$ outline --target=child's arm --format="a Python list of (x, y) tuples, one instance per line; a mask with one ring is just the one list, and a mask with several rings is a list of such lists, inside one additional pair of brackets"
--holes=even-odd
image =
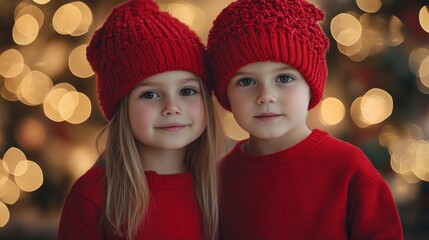
[(377, 175), (349, 193), (348, 223), (350, 239), (369, 239), (373, 240), (378, 239), (390, 239), (394, 240), (399, 239), (403, 239), (403, 234), (398, 212), (392, 195), (388, 186), (381, 176)]
[(68, 196), (66, 200), (64, 205), (60, 222), (59, 226), (58, 237), (59, 240), (64, 239), (103, 239), (103, 229), (101, 221), (101, 209), (96, 206), (95, 203), (86, 198), (80, 194), (76, 192), (72, 191)]

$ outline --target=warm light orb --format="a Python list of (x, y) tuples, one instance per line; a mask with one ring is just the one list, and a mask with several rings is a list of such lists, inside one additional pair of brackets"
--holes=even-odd
[(419, 67), (418, 75), (420, 78), (424, 78), (429, 76), (429, 56), (427, 56), (420, 64), (420, 69)]
[(15, 43), (19, 45), (28, 45), (34, 41), (37, 37), (39, 32), (40, 27), (37, 21), (33, 16), (29, 14), (25, 14), (16, 20), (12, 30), (12, 36)]
[(19, 163), (22, 162), (26, 162), (27, 160), (27, 158), (23, 152), (19, 149), (15, 147), (11, 147), (6, 151), (4, 155), (3, 160), (7, 165), (10, 174), (14, 175), (19, 173), (16, 168)]
[(397, 46), (404, 42), (404, 35), (402, 34), (402, 30), (403, 24), (401, 20), (397, 17), (396, 16), (392, 16), (389, 23), (389, 31), (390, 35), (388, 43), (388, 45), (393, 46)]
[(5, 183), (1, 185), (0, 196), (0, 200), (5, 203), (11, 205), (17, 202), (20, 196), (20, 190), (16, 184), (12, 181), (8, 179)]
[(14, 49), (10, 49), (5, 51), (0, 55), (0, 75), (1, 75), (6, 78), (12, 78), (18, 76), (23, 70), (25, 65), (24, 63), (24, 59), (21, 53), (18, 51)]
[(70, 35), (75, 36), (80, 36), (85, 34), (88, 32), (89, 28), (93, 21), (93, 18), (91, 10), (86, 4), (80, 1), (75, 1), (77, 2), (73, 2), (69, 3), (74, 6), (80, 11), (81, 15), (81, 20), (78, 26), (74, 31), (70, 33)]
[(375, 13), (381, 8), (382, 4), (381, 0), (356, 0), (356, 2), (359, 8), (363, 11), (370, 13)]
[(74, 103), (74, 108), (70, 115), (68, 114), (71, 112), (64, 111), (60, 111), (60, 113), (65, 113), (65, 114), (61, 116), (68, 122), (74, 124), (79, 124), (84, 122), (90, 117), (92, 108), (91, 105), (91, 101), (88, 96), (80, 92), (69, 92), (61, 99), (60, 103), (60, 107), (64, 105), (63, 104), (67, 105), (69, 101)]
[(390, 161), (392, 169), (393, 170), (399, 174), (405, 174), (411, 172), (413, 167), (414, 159), (414, 153), (417, 148), (417, 145), (413, 142), (405, 140), (399, 140), (395, 142), (394, 142), (389, 149), (389, 151), (391, 155), (391, 161)]
[(249, 138), (249, 134), (241, 128), (235, 120), (232, 113), (230, 112), (224, 111), (224, 113), (222, 117), (222, 122), (227, 136), (232, 139), (239, 141), (245, 139)]
[(61, 115), (60, 112), (60, 102), (63, 96), (72, 91), (76, 91), (76, 90), (71, 84), (67, 83), (59, 83), (53, 87), (46, 97), (43, 106), (44, 112), (47, 117), (53, 121), (57, 122), (61, 122), (65, 120)]
[(32, 16), (37, 21), (39, 28), (40, 29), (43, 25), (45, 16), (42, 10), (37, 7), (33, 5), (26, 5), (22, 7), (18, 6), (15, 10), (15, 15), (14, 19), (16, 20), (23, 16), (28, 14)]
[(429, 49), (425, 48), (417, 48), (410, 53), (408, 62), (410, 69), (413, 73), (415, 75), (418, 77), (420, 77), (421, 65), (429, 56)]
[(368, 124), (376, 124), (381, 122), (388, 118), (392, 114), (393, 110), (393, 99), (390, 94), (383, 90), (377, 88), (373, 88), (366, 93), (362, 98), (361, 104), (360, 109), (361, 107), (362, 116)]
[(10, 213), (9, 210), (5, 204), (1, 201), (0, 202), (0, 227), (4, 227), (8, 222), (10, 217)]
[(429, 33), (429, 6), (426, 5), (421, 8), (419, 12), (419, 21), (422, 28), (422, 29), (428, 33)]
[(205, 12), (200, 8), (192, 4), (183, 2), (173, 3), (161, 5), (160, 9), (164, 11), (168, 11), (172, 15), (187, 25), (193, 30), (196, 31), (199, 36), (203, 36), (206, 29), (206, 19), (207, 17)]
[(86, 52), (87, 44), (83, 44), (75, 48), (70, 54), (68, 61), (71, 72), (76, 76), (82, 78), (86, 78), (90, 77), (95, 74), (94, 73), (89, 63), (86, 58)]
[(43, 5), (50, 2), (50, 0), (33, 0), (35, 3)]
[(361, 128), (365, 128), (369, 126), (371, 124), (368, 124), (365, 120), (362, 115), (361, 107), (362, 97), (357, 97), (353, 102), (350, 109), (350, 114), (351, 118), (355, 125)]
[[(31, 192), (36, 190), (42, 185), (43, 181), (43, 173), (39, 165), (36, 163), (32, 161), (27, 161), (27, 164), (26, 171), (22, 174), (18, 176), (15, 176), (15, 181), (17, 185), (22, 191), (27, 192)], [(23, 167), (24, 168), (26, 166), (22, 166), (21, 167), (22, 163), (17, 164), (17, 168)]]
[(360, 38), (362, 34), (362, 27), (359, 21), (353, 15), (346, 13), (340, 13), (332, 19), (330, 27), (332, 35), (336, 41), (345, 46), (350, 46), (356, 43)]
[(320, 112), (320, 116), (323, 124), (328, 126), (332, 126), (337, 124), (343, 120), (344, 118), (345, 112), (345, 108), (342, 102), (339, 100), (335, 98), (330, 97), (323, 100), (321, 104)]
[(356, 43), (350, 46), (346, 46), (342, 45), (338, 42), (337, 43), (338, 50), (343, 54), (350, 57), (359, 54), (362, 50), (363, 46), (363, 42), (361, 37)]
[(424, 181), (429, 182), (429, 142), (424, 141), (420, 141), (416, 144), (418, 144), (417, 148), (415, 152), (415, 162), (412, 169), (413, 173), (419, 178)]
[(89, 98), (84, 94), (79, 92), (73, 91), (74, 92), (69, 92), (62, 97), (59, 103), (59, 112), (61, 116), (68, 122), (74, 124), (79, 124), (87, 120), (91, 113), (91, 103)]
[(52, 87), (53, 83), (49, 76), (39, 71), (32, 71), (24, 77), (20, 85), (20, 95), (18, 96), (23, 103), (32, 106), (38, 105), (43, 103), (46, 96), (49, 92)]
[(55, 13), (53, 17), (52, 22), (54, 28), (57, 33), (64, 35), (71, 34), (75, 31), (77, 30), (80, 25), (82, 17), (82, 14), (80, 10), (73, 4), (67, 3), (59, 8)]
[(20, 92), (19, 88), (21, 84), (22, 81), (27, 74), (31, 72), (30, 68), (28, 66), (24, 65), (23, 69), (17, 76), (10, 78), (5, 78), (4, 81), (4, 86), (9, 92), (14, 94), (15, 96)]
[(4, 183), (9, 179), (9, 170), (8, 166), (6, 162), (0, 159), (0, 186)]
[(389, 125), (385, 125), (381, 130), (379, 136), (379, 141), (380, 145), (386, 148), (388, 148), (395, 142), (399, 140), (399, 135), (395, 128), (393, 126)]

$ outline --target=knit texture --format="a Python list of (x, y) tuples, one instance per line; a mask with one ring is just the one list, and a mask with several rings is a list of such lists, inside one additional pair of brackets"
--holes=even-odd
[(254, 155), (242, 151), (242, 141), (222, 160), (220, 171), (221, 188), (220, 209), (220, 226), (222, 240), (235, 240), (239, 239), (254, 240), (266, 239), (275, 240), (293, 239), (298, 240), (318, 239), (322, 240), (361, 239), (382, 240), (386, 239), (403, 240), (401, 224), (394, 200), (388, 186), (366, 156), (357, 147), (332, 137), (326, 132), (316, 129), (305, 139), (292, 147), (276, 153), (265, 155)]
[(311, 90), (311, 99), (309, 105), (309, 110), (317, 105), (322, 98), (327, 75), (326, 52), (329, 47), (329, 42), (317, 21), (324, 20), (324, 13), (313, 5), (303, 0), (239, 0), (227, 6), (214, 21), (213, 26), (209, 33), (207, 51), (208, 50), (210, 71), (216, 96), (221, 105), (226, 109), (230, 110), (226, 91), (229, 81), (239, 68), (251, 63), (269, 61), (282, 62), (290, 65), (299, 71), (306, 80)]
[[(148, 211), (139, 228), (135, 239), (175, 239), (202, 240), (201, 221), (201, 216), (197, 198), (195, 193), (192, 173), (185, 173), (169, 175), (159, 175), (154, 172), (145, 172), (151, 198)], [(105, 204), (105, 192), (106, 184), (104, 176), (104, 170), (99, 167), (95, 167), (87, 172), (80, 178), (75, 183), (66, 199), (63, 210), (59, 226), (58, 239), (124, 239), (106, 232), (102, 223), (103, 215)]]
[(101, 28), (95, 32), (87, 49), (87, 58), (97, 77), (97, 91), (99, 103), (106, 119), (111, 119), (120, 100), (139, 82), (150, 76), (167, 71), (180, 70), (192, 72), (208, 83), (205, 53), (205, 48), (199, 37), (184, 24), (167, 13), (160, 11), (156, 3), (151, 0), (131, 0), (114, 8), (103, 24)]

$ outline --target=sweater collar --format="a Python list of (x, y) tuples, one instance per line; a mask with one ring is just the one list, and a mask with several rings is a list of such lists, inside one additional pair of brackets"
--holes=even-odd
[(291, 147), (275, 153), (264, 155), (259, 155), (248, 153), (243, 150), (243, 145), (249, 140), (247, 139), (239, 142), (235, 145), (234, 149), (231, 153), (229, 159), (230, 157), (234, 163), (241, 165), (251, 168), (261, 168), (273, 166), (281, 163), (288, 159), (290, 160), (294, 159), (299, 158), (304, 154), (311, 152), (320, 142), (328, 136), (328, 133), (319, 129), (314, 129), (309, 136), (300, 142), (295, 145)]

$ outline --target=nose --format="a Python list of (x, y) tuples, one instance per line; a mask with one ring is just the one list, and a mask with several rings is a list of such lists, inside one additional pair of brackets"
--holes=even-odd
[(165, 116), (176, 115), (180, 115), (182, 111), (179, 105), (179, 102), (176, 100), (172, 98), (170, 98), (165, 101), (164, 107), (162, 111), (162, 114)]
[(256, 98), (257, 104), (275, 103), (276, 102), (276, 98), (274, 94), (273, 90), (271, 90), (269, 86), (261, 86), (259, 92), (257, 99)]

